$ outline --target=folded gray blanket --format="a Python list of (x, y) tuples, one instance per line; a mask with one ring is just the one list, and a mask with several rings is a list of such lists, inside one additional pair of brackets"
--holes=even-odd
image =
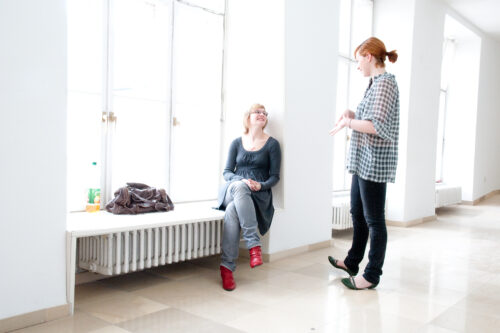
[(141, 183), (127, 183), (127, 186), (119, 188), (114, 194), (115, 196), (106, 206), (106, 210), (114, 214), (135, 214), (159, 211), (169, 211), (174, 209), (174, 205), (164, 189), (157, 189)]

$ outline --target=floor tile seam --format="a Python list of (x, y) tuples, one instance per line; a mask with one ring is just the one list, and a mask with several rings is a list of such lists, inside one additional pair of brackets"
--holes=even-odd
[[(142, 297), (157, 303), (168, 306), (169, 307), (178, 307), (179, 301), (179, 296), (178, 298), (177, 296), (175, 301), (173, 301), (172, 298), (165, 297), (167, 298), (158, 298), (154, 297), (154, 298), (147, 296), (143, 295), (139, 295)], [(186, 296), (183, 297), (184, 300), (189, 299), (189, 297), (200, 298), (206, 298), (210, 297), (215, 298), (220, 296), (224, 296), (226, 291), (224, 291), (221, 287), (220, 289), (222, 290), (212, 291), (207, 291), (202, 295), (200, 295), (196, 293), (190, 294)], [(204, 301), (199, 301), (202, 302)]]
[[(243, 317), (253, 313), (253, 314), (260, 311), (260, 309), (249, 311), (251, 312), (244, 312), (240, 315), (232, 316), (232, 317), (222, 321), (215, 321), (213, 317), (213, 315), (208, 315), (197, 313), (197, 312), (192, 310), (192, 309), (180, 307), (176, 307), (176, 309), (204, 319), (212, 321), (212, 322), (228, 326), (227, 324), (232, 321)], [(258, 307), (258, 305), (254, 303), (255, 307)]]
[[(75, 306), (75, 310), (85, 313), (85, 314), (106, 322), (112, 325), (115, 325), (122, 322), (127, 320), (123, 320), (116, 322), (110, 322), (103, 318), (98, 317), (94, 315), (90, 312), (88, 312), (92, 310), (92, 304), (86, 304), (85, 307), (90, 307), (88, 310), (79, 306)], [(145, 315), (165, 310), (171, 307), (170, 305), (162, 303), (156, 300), (150, 299), (146, 297), (138, 295), (135, 295), (135, 297), (138, 297), (150, 302), (154, 303), (163, 307), (163, 308), (156, 310), (146, 314), (140, 315), (137, 318)], [(96, 301), (94, 305), (102, 303), (102, 301)], [(108, 300), (105, 301), (109, 301), (109, 298)], [(135, 316), (134, 319), (136, 318)]]
[(102, 318), (98, 317), (87, 311), (81, 310), (80, 308), (79, 312), (83, 313), (87, 316), (91, 317), (93, 320), (97, 320), (98, 321), (103, 322), (103, 324), (107, 326), (111, 325), (112, 326), (116, 326), (117, 323), (112, 323)]
[[(478, 310), (475, 308), (471, 308), (463, 305), (459, 305), (460, 302), (459, 302), (453, 306), (459, 309), (464, 310), (469, 313), (472, 313), (476, 315), (484, 316), (489, 318), (499, 320), (500, 322), (500, 313), (486, 313), (483, 311)], [(500, 303), (496, 302), (496, 306), (497, 305)], [(461, 300), (464, 301), (465, 301), (465, 299)]]
[[(119, 325), (128, 321), (138, 320), (139, 319), (146, 316), (155, 314), (156, 313), (167, 310), (171, 308), (170, 306), (166, 306), (168, 307), (146, 313), (135, 316), (131, 318), (125, 318), (124, 320), (120, 320), (116, 322), (112, 323), (110, 322), (111, 325), (120, 327), (121, 328)], [(99, 318), (100, 319), (107, 322), (105, 319)]]
[[(265, 310), (263, 309), (256, 312), (255, 314), (259, 315), (260, 314), (264, 312), (275, 311), (279, 311), (280, 313), (292, 318), (295, 318), (293, 317), (297, 314), (293, 311), (288, 310), (284, 309), (274, 309), (274, 308), (270, 310), (269, 309)], [(242, 319), (240, 318), (249, 317), (248, 315), (244, 315), (238, 319), (235, 319), (227, 322), (226, 325), (231, 327), (234, 328), (239, 329), (235, 324), (234, 322), (237, 322)], [(324, 322), (324, 325), (328, 325), (330, 323), (335, 319), (331, 318)], [(289, 333), (290, 331), (286, 330), (288, 331), (279, 331)], [(257, 332), (262, 333), (262, 331), (258, 330), (260, 331), (254, 331)], [(304, 332), (302, 331), (292, 331), (295, 332)], [(267, 330), (263, 332), (271, 332)], [(272, 330), (272, 333), (273, 333), (277, 332)], [(248, 332), (255, 332), (252, 330)], [(322, 325), (317, 325), (320, 326)]]
[[(473, 313), (473, 315), (480, 318), (480, 320), (484, 320), (485, 318), (491, 320), (495, 325), (498, 324), (498, 328), (500, 329), (500, 317), (493, 316), (484, 314), (483, 313), (469, 310), (467, 310), (467, 314)], [(433, 319), (429, 324), (441, 327), (449, 330), (453, 330), (454, 331), (455, 330), (451, 328), (446, 326), (442, 326), (445, 324), (440, 324), (437, 322), (439, 318), (440, 317), (446, 313), (442, 313), (441, 315)], [(459, 307), (457, 307), (461, 310), (465, 310), (463, 308)], [(448, 320), (444, 322), (448, 323), (450, 321)], [(456, 310), (454, 309), (448, 309), (451, 310)], [(465, 321), (465, 318), (462, 319)]]
[[(183, 309), (175, 307), (169, 307), (169, 308), (142, 315), (142, 316), (128, 320), (129, 321), (133, 321), (139, 319), (143, 317), (151, 316), (157, 313), (158, 312), (169, 310), (173, 310), (181, 312), (190, 316), (198, 317), (196, 319), (200, 320), (200, 319), (204, 321), (203, 326), (207, 326), (209, 324), (213, 325), (217, 325), (219, 326), (224, 324), (221, 324), (221, 323), (210, 318), (204, 317), (197, 314), (192, 313)], [(118, 324), (113, 325), (119, 327), (123, 329), (125, 329), (119, 325), (125, 325), (126, 321), (122, 322), (120, 322), (118, 326)]]
[[(390, 315), (397, 316), (402, 318), (406, 320), (416, 321), (418, 320), (414, 318), (416, 317), (405, 313), (401, 314), (400, 312), (396, 313), (389, 310), (383, 309), (379, 310), (385, 314)], [(448, 310), (448, 307), (443, 308), (445, 309), (439, 311), (437, 314), (432, 314), (434, 315), (426, 314), (429, 316), (427, 317), (420, 322), (425, 325), (430, 324), (430, 323), (441, 315)]]
[(433, 321), (427, 324), (426, 325), (426, 326), (429, 325), (435, 326), (439, 328), (444, 329), (444, 330), (456, 333), (462, 333), (465, 331), (456, 331), (456, 330), (446, 326), (441, 325), (443, 324), (438, 324), (437, 322), (433, 322), (436, 320), (433, 320)]
[[(434, 301), (427, 300), (423, 300), (417, 297), (410, 295), (404, 295), (398, 294), (393, 292), (393, 293), (388, 294), (388, 296), (393, 296), (397, 297), (404, 296), (405, 299), (409, 299), (410, 301), (414, 301), (420, 303), (428, 303), (426, 307), (427, 308), (429, 308), (429, 305), (434, 305), (442, 309), (439, 310), (437, 314), (433, 314), (434, 318), (449, 310), (452, 306), (449, 306), (438, 303)], [(381, 312), (383, 312), (387, 314), (394, 314), (396, 313), (388, 311), (387, 312), (386, 307), (381, 307), (379, 303), (378, 306)], [(404, 315), (400, 315), (403, 317), (413, 320), (415, 319), (412, 317), (408, 317)], [(368, 308), (373, 309), (374, 308), (371, 304)], [(428, 322), (430, 322), (434, 319), (429, 319)]]
[[(283, 286), (277, 286), (277, 284), (273, 283), (269, 283), (269, 279), (265, 279), (252, 281), (251, 282), (247, 279), (243, 280), (247, 282), (243, 285), (244, 288), (251, 287), (247, 289), (249, 289), (253, 286), (259, 284), (263, 285), (267, 285), (269, 287), (278, 288), (282, 289), (286, 291), (299, 292), (298, 290), (291, 288)], [(279, 275), (274, 276), (270, 279), (274, 278), (279, 277)], [(236, 283), (238, 287), (238, 281), (236, 278)]]
[[(397, 314), (378, 311), (377, 311), (370, 309), (369, 311), (374, 313), (378, 312), (383, 314), (393, 316), (403, 320), (406, 321), (410, 322), (416, 326), (416, 331), (414, 332), (418, 332), (419, 328), (424, 327), (429, 324), (421, 321), (418, 321), (412, 318), (409, 318), (401, 316)], [(348, 327), (342, 326), (343, 328), (348, 329), (350, 328)], [(405, 333), (412, 332), (410, 331), (405, 331)]]
[(97, 297), (100, 299), (80, 300), (81, 301), (77, 300), (75, 302), (75, 309), (76, 309), (83, 305), (84, 306), (91, 305), (95, 303), (103, 303), (101, 302), (112, 300), (121, 297), (127, 296), (126, 294), (131, 294), (134, 292), (122, 291), (124, 290), (118, 290), (122, 293), (127, 293), (125, 294), (115, 295), (104, 296), (98, 295), (94, 297), (90, 297), (93, 298)]
[(259, 307), (268, 307), (273, 306), (282, 302), (291, 301), (296, 297), (299, 295), (295, 295), (285, 296), (282, 298), (274, 300), (269, 302), (259, 303), (255, 303), (255, 301), (249, 300), (247, 298), (235, 295), (236, 294), (231, 294), (227, 296), (230, 297), (234, 299), (235, 300), (241, 300), (249, 302), (254, 302), (252, 303), (258, 304)]
[[(125, 294), (113, 295), (111, 295), (102, 299), (94, 300), (93, 301), (75, 302), (75, 309), (80, 308), (82, 306), (86, 307), (94, 305), (101, 303), (110, 301), (118, 299), (122, 297), (136, 297), (140, 298), (157, 303), (159, 303), (158, 302), (143, 295), (139, 294), (138, 293), (146, 288), (142, 288), (144, 289), (132, 290), (134, 291), (119, 290)], [(158, 287), (156, 286), (151, 286), (151, 288)]]
[[(460, 296), (455, 300), (454, 300), (450, 303), (451, 302), (446, 302), (439, 300), (443, 297), (433, 297), (430, 295), (423, 296), (416, 295), (404, 294), (406, 295), (414, 297), (423, 301), (429, 300), (434, 303), (438, 305), (449, 307), (454, 306), (464, 299), (467, 296), (464, 294)], [(456, 292), (452, 290), (451, 290), (449, 291)]]

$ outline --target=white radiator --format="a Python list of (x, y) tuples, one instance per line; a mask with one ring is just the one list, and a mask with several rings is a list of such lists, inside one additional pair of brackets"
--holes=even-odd
[(223, 220), (210, 221), (125, 231), (96, 236), (83, 237), (78, 239), (78, 265), (82, 268), (105, 275), (115, 275), (128, 273), (162, 265), (193, 259), (220, 253), (221, 245)]
[(435, 195), (435, 208), (443, 207), (443, 206), (461, 203), (462, 199), (461, 188), (460, 186), (437, 185)]
[(338, 230), (342, 230), (349, 229), (353, 227), (351, 214), (350, 213), (350, 201), (349, 203), (350, 198), (348, 197), (334, 198), (332, 204), (333, 208), (332, 229)]

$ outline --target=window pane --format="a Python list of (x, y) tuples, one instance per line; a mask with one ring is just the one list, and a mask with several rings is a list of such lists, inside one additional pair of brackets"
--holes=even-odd
[(450, 79), (451, 69), (453, 65), (453, 61), (455, 52), (455, 44), (454, 40), (446, 38), (444, 42), (443, 49), (443, 54), (441, 72), (441, 89), (446, 90), (448, 87), (449, 81)]
[(349, 82), (349, 99), (348, 101), (349, 109), (356, 111), (358, 105), (361, 101), (363, 97), (367, 87), (368, 87), (369, 79), (363, 76), (361, 72), (357, 68), (357, 63), (351, 61), (350, 65)]
[(67, 123), (68, 129), (67, 133), (68, 201), (68, 211), (84, 210), (86, 202), (86, 190), (90, 183), (89, 174), (92, 162), (97, 162), (100, 166), (101, 146), (102, 76), (103, 42), (103, 4), (101, 0), (70, 0), (67, 4), (68, 30), (67, 34), (68, 70), (68, 83), (67, 106), (68, 114)]
[[(353, 53), (357, 46), (372, 35), (372, 26), (373, 6), (373, 2), (370, 0), (353, 0), (353, 21), (351, 25), (352, 29), (351, 34), (351, 50)], [(352, 53), (350, 56), (353, 57)]]
[(112, 182), (112, 192), (127, 182), (140, 182), (155, 187), (167, 189), (168, 159), (169, 112), (170, 102), (169, 95), (171, 20), (171, 5), (165, 1), (121, 0), (114, 2), (112, 17), (112, 79), (112, 110), (117, 117), (116, 125), (112, 140), (112, 162), (111, 166)]
[(442, 173), (442, 169), (444, 146), (444, 136), (446, 104), (446, 92), (441, 91), (440, 96), (440, 100), (438, 121), (438, 125), (436, 157), (436, 181), (443, 181)]
[[(333, 191), (345, 190), (345, 181), (344, 176), (346, 164), (346, 130), (342, 130), (341, 132), (336, 134), (333, 138)], [(347, 103), (348, 97), (348, 76), (349, 62), (339, 56), (338, 68), (337, 91), (337, 102), (334, 120), (337, 121), (348, 105)]]
[(114, 96), (152, 100), (167, 102), (167, 92), (169, 88), (170, 62), (171, 14), (171, 6), (162, 1), (124, 0), (114, 1), (112, 18), (113, 22), (112, 37), (113, 52), (112, 56), (113, 68), (113, 92)]
[(211, 10), (217, 13), (223, 14), (225, 11), (225, 0), (182, 0), (183, 2), (195, 5), (204, 8)]
[(103, 39), (103, 0), (69, 0), (67, 6), (67, 20), (68, 32), (67, 44), (68, 52), (67, 56), (68, 60), (68, 90), (100, 94), (102, 91), (102, 81)]
[(350, 45), (350, 33), (351, 11), (351, 0), (340, 0), (340, 5), (339, 28), (339, 54), (347, 57), (351, 56), (349, 47)]
[(176, 3), (175, 8), (174, 46), (172, 103), (173, 113), (176, 122), (172, 130), (171, 191), (173, 200), (179, 201), (209, 199), (214, 199), (217, 195), (218, 182), (220, 177), (220, 127), (222, 68), (223, 16), (212, 14), (200, 9)]
[[(354, 58), (353, 52), (358, 45), (372, 35), (373, 0), (340, 0), (339, 35), (339, 61), (337, 97), (337, 114), (347, 108), (356, 111), (357, 107), (363, 96), (368, 84), (368, 80), (361, 75), (357, 70), (357, 64), (353, 61), (347, 61)], [(344, 136), (338, 134), (334, 139), (333, 186), (334, 191), (347, 190), (351, 187), (351, 177), (346, 168), (350, 131), (346, 131)]]

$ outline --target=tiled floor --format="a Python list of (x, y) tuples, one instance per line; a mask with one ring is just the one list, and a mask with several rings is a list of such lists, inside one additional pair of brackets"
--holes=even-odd
[(87, 332), (102, 333), (147, 332), (323, 332), (500, 332), (500, 194), (474, 206), (455, 206), (439, 209), (437, 220), (409, 228), (389, 228), (389, 244), (381, 283), (375, 291), (348, 291), (339, 281), (346, 274), (331, 267), (327, 260), (328, 255), (342, 257), (349, 248), (352, 233), (344, 232), (334, 236), (335, 246), (266, 264), (252, 270), (245, 259), (240, 260), (236, 275), (237, 289), (231, 292), (224, 291), (220, 284), (217, 257), (173, 265), (78, 286), (76, 290), (76, 308), (74, 316), (25, 329), (17, 332)]

